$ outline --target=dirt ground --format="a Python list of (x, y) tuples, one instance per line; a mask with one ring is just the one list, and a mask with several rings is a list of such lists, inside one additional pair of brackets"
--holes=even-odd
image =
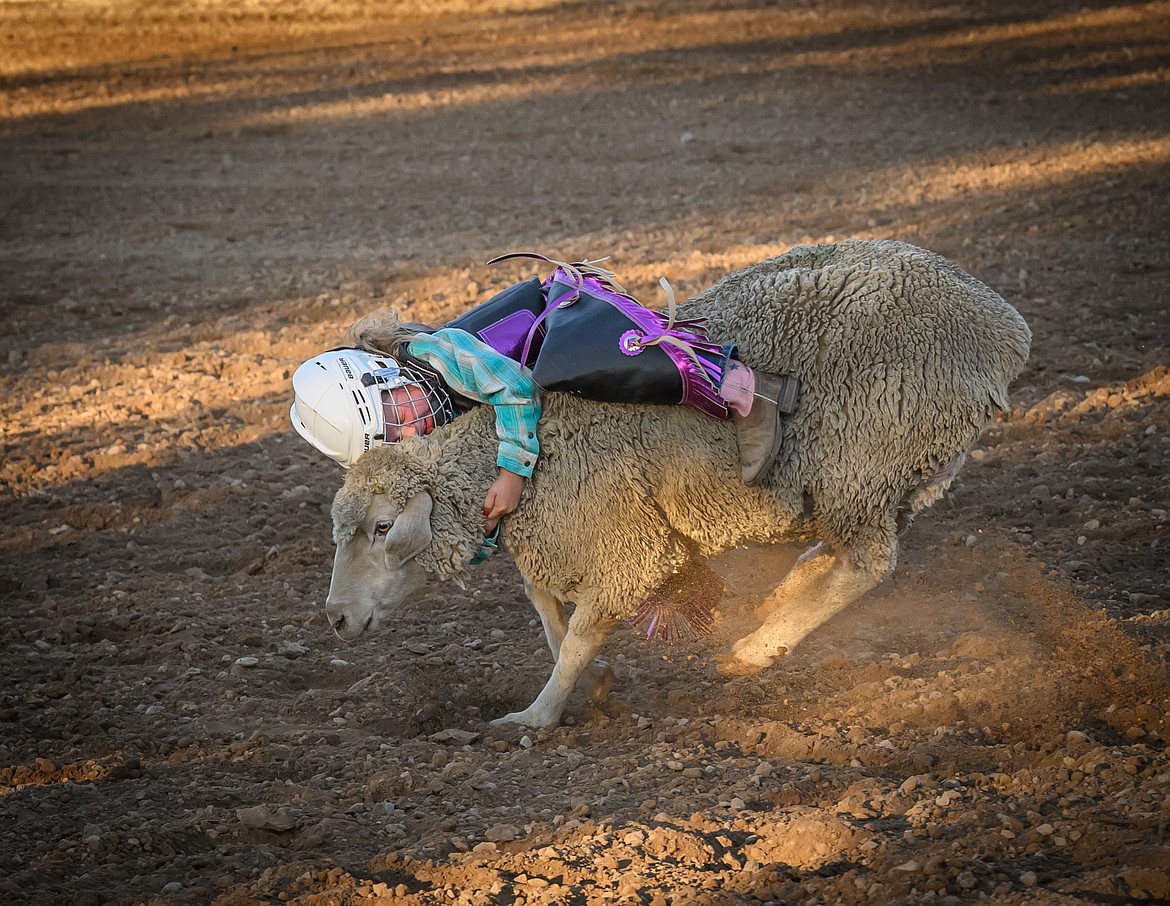
[[(1170, 3), (1115, 0), (790, 0), (641, 0), (625, 3), (482, 0), (0, 1), (0, 596), (0, 901), (37, 904), (415, 904), (1047, 903), (1170, 902), (1168, 466), (1170, 455)], [(628, 286), (649, 302), (662, 274), (684, 295), (791, 245), (849, 237), (900, 237), (948, 256), (1009, 298), (1036, 335), (1010, 414), (989, 426), (951, 494), (911, 528), (896, 576), (760, 676), (724, 678), (713, 665), (729, 636), (671, 647), (622, 628), (606, 650), (619, 681), (604, 713), (576, 698), (556, 731), (496, 731), (486, 721), (528, 704), (548, 676), (550, 657), (512, 565), (498, 558), (479, 568), (473, 588), (434, 586), (389, 627), (346, 647), (322, 619), (332, 554), (328, 508), (342, 475), (289, 428), (290, 372), (370, 308), (397, 307), (416, 320), (442, 321), (533, 270), (483, 262), (513, 248), (611, 259)], [(724, 558), (735, 616), (799, 551), (738, 551)]]

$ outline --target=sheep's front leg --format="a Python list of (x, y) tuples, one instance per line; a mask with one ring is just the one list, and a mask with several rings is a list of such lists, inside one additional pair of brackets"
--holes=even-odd
[[(525, 590), (541, 620), (547, 642), (555, 664), (559, 658), (562, 645), (568, 632), (568, 623), (563, 602), (559, 597), (546, 589), (535, 586), (525, 580)], [(595, 660), (586, 668), (585, 678), (590, 690), (590, 698), (598, 706), (604, 705), (608, 698), (614, 682), (613, 670), (603, 660)]]
[(510, 723), (537, 728), (556, 726), (566, 704), (577, 683), (601, 649), (616, 623), (613, 619), (586, 623), (579, 619), (580, 611), (576, 611), (568, 624), (568, 630), (560, 646), (559, 653), (552, 674), (536, 700), (524, 711), (511, 713), (492, 722), (495, 726)]
[(524, 585), (526, 593), (541, 620), (547, 643), (551, 651), (554, 662), (558, 659), (561, 646), (568, 630), (568, 624), (563, 601), (546, 589), (535, 586), (526, 581)]

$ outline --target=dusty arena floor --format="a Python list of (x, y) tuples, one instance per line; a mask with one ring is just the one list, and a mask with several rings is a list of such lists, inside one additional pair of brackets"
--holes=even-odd
[[(0, 641), (0, 899), (6, 904), (446, 904), (1071, 903), (1170, 902), (1168, 465), (1170, 445), (1170, 3), (1117, 0), (791, 0), (641, 0), (631, 3), (482, 0), (0, 1)], [(604, 255), (646, 301), (663, 274), (685, 295), (791, 245), (853, 236), (902, 238), (949, 256), (1018, 306), (1036, 336), (1009, 415), (989, 426), (950, 497), (918, 520), (905, 540), (898, 574), (768, 672), (730, 679), (714, 670), (726, 631), (688, 647), (649, 642), (626, 626), (606, 649), (619, 681), (604, 714), (575, 698), (559, 730), (495, 731), (487, 720), (530, 703), (551, 666), (541, 633), (509, 562), (489, 561), (468, 590), (436, 585), (385, 628), (346, 647), (322, 619), (332, 554), (328, 507), (342, 476), (288, 428), (289, 376), (300, 360), (335, 343), (353, 317), (379, 306), (438, 322), (532, 271), (483, 263), (514, 248), (572, 257)], [(798, 553), (786, 549), (728, 556), (729, 619)]]

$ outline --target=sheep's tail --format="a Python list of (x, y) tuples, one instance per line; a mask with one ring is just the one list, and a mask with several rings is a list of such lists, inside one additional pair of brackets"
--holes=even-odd
[(347, 329), (343, 338), (343, 345), (362, 349), (388, 356), (395, 357), (400, 354), (402, 346), (422, 333), (430, 331), (425, 325), (402, 321), (397, 311), (379, 309), (360, 318)]

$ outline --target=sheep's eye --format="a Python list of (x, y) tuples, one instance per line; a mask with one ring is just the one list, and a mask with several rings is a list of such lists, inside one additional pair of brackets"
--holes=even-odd
[(380, 521), (375, 523), (374, 530), (375, 536), (378, 537), (385, 536), (390, 530), (392, 523), (389, 521)]

